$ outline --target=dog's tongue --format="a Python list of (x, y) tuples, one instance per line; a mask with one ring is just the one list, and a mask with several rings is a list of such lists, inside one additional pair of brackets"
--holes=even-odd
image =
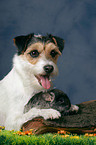
[(44, 87), (42, 88), (49, 89), (51, 86), (50, 82), (47, 76), (40, 76), (42, 86)]

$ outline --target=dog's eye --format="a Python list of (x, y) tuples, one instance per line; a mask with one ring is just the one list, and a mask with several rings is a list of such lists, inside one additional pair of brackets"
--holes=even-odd
[(34, 58), (39, 56), (39, 52), (36, 50), (34, 50), (30, 52), (30, 55)]
[(50, 54), (53, 58), (59, 53), (57, 52), (54, 50), (53, 49), (50, 53)]

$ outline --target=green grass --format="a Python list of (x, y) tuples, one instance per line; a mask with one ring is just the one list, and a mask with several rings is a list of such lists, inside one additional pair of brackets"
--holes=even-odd
[(63, 136), (65, 135), (51, 134), (38, 135), (29, 135), (21, 136), (17, 134), (13, 134), (14, 132), (15, 131), (11, 131), (11, 132), (6, 130), (2, 130), (0, 133), (0, 145), (96, 145), (96, 137), (87, 137), (83, 135), (78, 136), (74, 136), (70, 135), (67, 137)]

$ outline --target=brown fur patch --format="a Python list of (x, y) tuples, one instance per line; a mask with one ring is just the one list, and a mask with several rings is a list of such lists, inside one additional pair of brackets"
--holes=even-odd
[[(36, 42), (38, 43), (35, 43), (29, 46), (24, 53), (24, 54), (21, 55), (23, 59), (27, 59), (30, 63), (34, 65), (38, 62), (40, 58), (43, 58), (41, 57), (45, 55), (46, 58), (49, 59), (55, 63), (57, 63), (58, 56), (62, 54), (61, 53), (56, 45), (52, 43), (46, 43), (44, 46), (44, 44), (40, 42)], [(34, 56), (33, 58), (30, 54), (31, 50), (32, 52), (33, 50), (37, 50), (39, 52), (39, 56), (34, 58)], [(58, 53), (53, 59), (52, 56), (50, 54), (50, 52), (53, 50), (54, 50)]]
[[(45, 55), (47, 59), (51, 59), (54, 63), (57, 63), (58, 58), (61, 54), (61, 53), (58, 48), (57, 46), (52, 43), (48, 43), (45, 47)], [(53, 59), (52, 56), (50, 54), (50, 52), (53, 50), (54, 50), (58, 53)]]
[(27, 59), (30, 63), (34, 65), (39, 61), (40, 55), (39, 56), (35, 58), (33, 58), (30, 54), (31, 51), (36, 50), (40, 53), (38, 54), (41, 54), (44, 49), (43, 50), (44, 47), (42, 43), (38, 42), (39, 43), (35, 43), (29, 46), (26, 50), (23, 55), (22, 54), (23, 59)]

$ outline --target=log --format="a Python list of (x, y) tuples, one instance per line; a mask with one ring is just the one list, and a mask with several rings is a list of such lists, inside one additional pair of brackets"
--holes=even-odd
[[(59, 98), (62, 98), (62, 95), (60, 97), (60, 93), (62, 92), (57, 93), (59, 90), (54, 90), (56, 91), (55, 95), (55, 99), (52, 101), (56, 103), (56, 106), (53, 104), (55, 107), (57, 106), (56, 110), (58, 107), (60, 112), (61, 112), (61, 117), (58, 119), (52, 119), (44, 120), (44, 118), (42, 117), (38, 117), (31, 120), (23, 124), (22, 129), (23, 131), (27, 131), (28, 130), (33, 129), (34, 134), (39, 134), (51, 132), (51, 133), (56, 132), (60, 130), (64, 130), (73, 133), (79, 133), (77, 134), (86, 133), (92, 133), (96, 132), (96, 100), (92, 100), (87, 102), (84, 102), (80, 104), (77, 104), (78, 108), (79, 106), (79, 110), (78, 112), (70, 111), (70, 101), (67, 95), (63, 93), (63, 99), (64, 98), (63, 103), (63, 105), (58, 104), (64, 108), (59, 108), (56, 102), (56, 92), (57, 94), (57, 97), (59, 93)], [(28, 106), (26, 110), (25, 108), (25, 112), (28, 111)], [(32, 99), (31, 101), (31, 106), (32, 108)], [(39, 94), (39, 96), (37, 98), (41, 95), (42, 97), (42, 94)], [(44, 108), (46, 106), (46, 102), (45, 104)], [(33, 100), (34, 104), (36, 103)], [(51, 103), (51, 107), (52, 107), (52, 102)], [(63, 112), (62, 109), (65, 109)], [(66, 101), (67, 99), (67, 103), (65, 101)], [(40, 104), (39, 100), (38, 101)], [(30, 105), (30, 102), (28, 102), (29, 103)], [(36, 96), (35, 97), (36, 99)], [(50, 105), (49, 106), (50, 108)], [(25, 107), (26, 109), (26, 106)]]

